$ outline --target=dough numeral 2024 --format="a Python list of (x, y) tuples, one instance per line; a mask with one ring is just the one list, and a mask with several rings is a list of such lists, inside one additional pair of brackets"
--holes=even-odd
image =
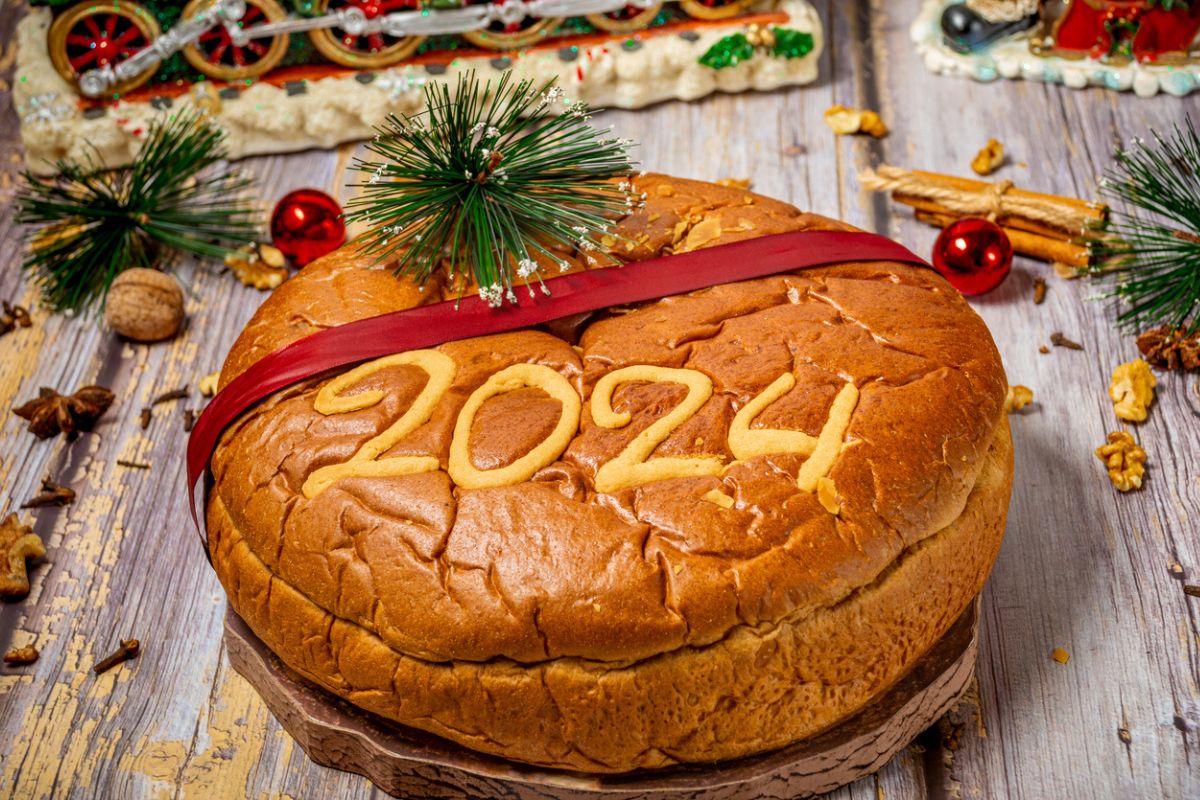
[[(567, 379), (550, 367), (536, 364), (514, 364), (495, 373), (471, 394), (457, 416), (447, 467), (451, 479), (460, 487), (470, 489), (512, 485), (526, 481), (539, 470), (558, 459), (578, 432), (583, 401)], [(323, 415), (343, 414), (376, 406), (385, 397), (381, 390), (367, 390), (349, 396), (342, 393), (383, 369), (413, 365), (427, 374), (426, 384), (404, 413), (384, 431), (364, 443), (349, 460), (312, 471), (302, 488), (305, 496), (313, 499), (338, 480), (351, 477), (388, 477), (438, 471), (439, 459), (431, 455), (379, 457), (429, 420), (457, 374), (457, 366), (451, 358), (436, 350), (415, 350), (370, 361), (331, 380), (317, 393), (313, 407)], [(657, 446), (699, 412), (714, 392), (711, 378), (696, 370), (633, 364), (613, 371), (598, 380), (589, 402), (592, 419), (601, 427), (618, 430), (632, 423), (631, 413), (614, 411), (611, 398), (618, 387), (630, 382), (674, 383), (686, 386), (687, 394), (680, 403), (633, 438), (618, 455), (600, 466), (594, 478), (595, 490), (606, 493), (670, 478), (720, 475), (731, 465), (720, 455), (650, 457)], [(828, 474), (840, 450), (860, 393), (853, 383), (846, 383), (837, 393), (818, 437), (794, 430), (749, 427), (764, 410), (795, 387), (795, 378), (785, 372), (737, 412), (728, 432), (729, 449), (739, 461), (770, 454), (799, 454), (807, 457), (796, 478), (799, 490), (814, 492), (818, 482)], [(539, 389), (561, 403), (560, 415), (552, 432), (528, 452), (505, 466), (485, 470), (476, 468), (469, 457), (469, 436), (477, 412), (489, 398), (526, 387)]]

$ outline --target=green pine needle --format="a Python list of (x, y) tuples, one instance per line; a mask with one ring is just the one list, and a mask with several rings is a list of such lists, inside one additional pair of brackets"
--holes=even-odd
[(82, 310), (105, 296), (114, 278), (128, 267), (155, 267), (163, 248), (219, 259), (240, 244), (254, 241), (260, 225), (251, 206), (238, 197), (251, 181), (225, 168), (204, 172), (225, 158), (224, 133), (193, 111), (155, 121), (131, 166), (106, 172), (91, 155), (81, 163), (57, 161), (58, 177), (42, 181), (26, 171), (16, 197), (18, 222), (42, 227), (32, 233), (23, 266), (40, 288), (45, 302), (57, 311)]
[(351, 184), (362, 192), (347, 204), (347, 219), (366, 221), (372, 228), (360, 241), (361, 250), (381, 261), (397, 255), (395, 272), (423, 285), (437, 270), (445, 268), (450, 283), (462, 289), (473, 281), (488, 304), (516, 303), (514, 284), (524, 284), (532, 294), (534, 280), (546, 291), (542, 272), (548, 263), (568, 268), (560, 253), (578, 250), (590, 259), (613, 222), (641, 202), (627, 181), (613, 182), (632, 173), (625, 140), (605, 137), (589, 124), (589, 111), (583, 103), (570, 103), (562, 113), (551, 110), (563, 92), (549, 83), (537, 89), (529, 80), (514, 82), (506, 72), (497, 83), (480, 83), (472, 73), (460, 75), (454, 90), (442, 83), (424, 87), (426, 110), (413, 116), (390, 117), (367, 148), (379, 161), (356, 160), (353, 169), (368, 176), (364, 183)]
[(1152, 142), (1135, 139), (1131, 146), (1115, 152), (1116, 163), (1101, 180), (1101, 192), (1122, 203), (1103, 232), (1094, 237), (1098, 260), (1093, 272), (1115, 271), (1117, 281), (1108, 295), (1123, 304), (1117, 321), (1125, 330), (1165, 324), (1191, 331), (1200, 328), (1200, 137), (1189, 117), (1182, 128), (1176, 125), (1168, 136), (1152, 131)]

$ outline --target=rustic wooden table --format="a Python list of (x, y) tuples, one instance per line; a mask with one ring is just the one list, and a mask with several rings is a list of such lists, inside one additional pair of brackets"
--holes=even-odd
[[(87, 319), (35, 313), (35, 326), (0, 338), (0, 510), (16, 509), (49, 476), (79, 492), (74, 506), (23, 513), (46, 541), (49, 555), (33, 569), (33, 591), (24, 601), (0, 606), (0, 650), (35, 642), (43, 654), (33, 667), (0, 670), (0, 797), (367, 797), (379, 794), (360, 777), (315, 766), (281, 729), (252, 689), (229, 667), (220, 642), (225, 600), (187, 522), (184, 487), (182, 407), (197, 407), (199, 377), (213, 371), (263, 296), (205, 264), (186, 263), (180, 276), (192, 290), (187, 333), (166, 344), (131, 347)], [(1150, 457), (1146, 490), (1118, 496), (1091, 452), (1117, 426), (1105, 389), (1112, 367), (1137, 355), (1132, 338), (1118, 335), (1093, 283), (1060, 281), (1046, 265), (1020, 260), (1004, 286), (974, 304), (993, 330), (1013, 382), (1033, 387), (1038, 403), (1015, 419), (1016, 475), (1006, 542), (984, 597), (978, 692), (878, 773), (832, 795), (838, 798), (1200, 798), (1200, 601), (1186, 597), (1171, 565), (1180, 565), (1190, 582), (1200, 582), (1200, 386), (1197, 376), (1163, 375), (1151, 419), (1136, 430)], [(619, 134), (641, 140), (640, 158), (648, 168), (700, 179), (750, 177), (756, 191), (893, 236), (926, 254), (935, 234), (888, 200), (859, 191), (855, 172), (879, 161), (961, 174), (988, 136), (1002, 139), (1015, 162), (999, 174), (1030, 188), (1089, 198), (1116, 142), (1200, 113), (1200, 101), (1070, 90), (1030, 83), (979, 84), (927, 75), (907, 39), (916, 2), (820, 2), (830, 38), (817, 85), (773, 94), (719, 97), (606, 116)], [(0, 25), (0, 297), (31, 303), (36, 295), (17, 267), (22, 251), (8, 206), (21, 155), (16, 114), (8, 101), (19, 0), (5, 0)], [(87, 382), (112, 386), (119, 400), (92, 435), (38, 442), (8, 410), (46, 385), (70, 391)], [(264, 204), (301, 185), (340, 191), (345, 151), (254, 159), (246, 165), (259, 178)], [(893, 129), (884, 141), (833, 137), (820, 116), (833, 103), (878, 107)], [(145, 643), (141, 658), (100, 677), (90, 666), (129, 636)], [(153, 396), (188, 383), (192, 399), (160, 408), (148, 430), (138, 427), (138, 412)], [(1055, 330), (1081, 341), (1085, 350), (1037, 351)], [(1037, 275), (1051, 284), (1044, 306), (1030, 302)], [(123, 468), (119, 458), (149, 463), (149, 470)], [(1056, 646), (1071, 653), (1066, 665), (1050, 658)]]

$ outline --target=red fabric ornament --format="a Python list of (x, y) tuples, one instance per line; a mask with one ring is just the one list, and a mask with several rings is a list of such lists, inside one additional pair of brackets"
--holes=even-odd
[(296, 265), (301, 267), (341, 246), (346, 240), (346, 230), (340, 206), (332, 197), (316, 189), (300, 189), (285, 195), (276, 205), (271, 217), (271, 230), (272, 244), (282, 252)]
[(986, 293), (1000, 285), (1011, 271), (1013, 249), (1007, 234), (996, 224), (985, 219), (969, 218), (952, 223), (944, 229), (935, 242), (932, 255), (933, 266), (963, 295), (972, 296)]

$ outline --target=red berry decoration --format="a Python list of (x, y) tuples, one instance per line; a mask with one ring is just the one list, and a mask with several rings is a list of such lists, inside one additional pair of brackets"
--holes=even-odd
[(300, 189), (285, 195), (276, 205), (271, 218), (271, 230), (272, 244), (298, 266), (303, 266), (341, 246), (346, 241), (346, 230), (340, 205), (331, 197), (323, 192), (313, 189)]
[(968, 296), (980, 295), (993, 290), (1002, 283), (1012, 268), (1013, 248), (1007, 235), (996, 223), (980, 218), (968, 218), (953, 223), (945, 228), (936, 240), (932, 255), (933, 266), (962, 294)]

